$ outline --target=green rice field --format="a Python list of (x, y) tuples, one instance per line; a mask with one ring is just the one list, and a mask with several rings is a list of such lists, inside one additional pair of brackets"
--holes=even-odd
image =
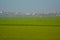
[(38, 17), (27, 17), (15, 18), (16, 17), (11, 18), (7, 17), (9, 18), (0, 18), (0, 24), (14, 24), (19, 25), (17, 24), (21, 25), (19, 24), (28, 25), (60, 25), (60, 17), (40, 17), (42, 18)]
[(0, 18), (0, 40), (60, 40), (60, 17), (41, 17), (43, 18), (37, 17), (32, 17), (28, 18), (27, 16), (27, 18), (23, 17), (21, 18)]

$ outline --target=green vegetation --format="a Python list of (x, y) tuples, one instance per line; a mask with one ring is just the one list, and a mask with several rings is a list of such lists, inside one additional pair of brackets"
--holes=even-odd
[(0, 26), (0, 40), (60, 40), (60, 26)]
[(60, 25), (60, 17), (40, 17), (42, 18), (38, 17), (29, 17), (31, 18), (27, 17), (23, 17), (21, 18), (0, 18), (0, 24), (22, 24), (26, 25), (24, 24), (31, 25)]
[[(40, 17), (42, 18), (38, 17), (29, 17), (31, 18), (27, 17), (23, 17), (21, 18), (0, 18), (0, 40), (60, 40), (60, 17)], [(22, 26), (22, 24), (23, 24), (23, 25)], [(27, 25), (28, 25), (28, 26), (27, 27)], [(38, 25), (39, 25), (39, 26), (38, 27)]]

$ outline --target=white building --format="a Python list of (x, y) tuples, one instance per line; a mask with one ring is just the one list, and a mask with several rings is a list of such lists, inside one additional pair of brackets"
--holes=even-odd
[(30, 15), (30, 13), (26, 13), (25, 15)]

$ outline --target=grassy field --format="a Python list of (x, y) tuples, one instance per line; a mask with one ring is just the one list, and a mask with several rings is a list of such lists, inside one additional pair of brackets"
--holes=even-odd
[(29, 25), (31, 24), (32, 25), (60, 25), (60, 17), (41, 17), (43, 18), (37, 17), (29, 17), (31, 18), (27, 17), (26, 18), (24, 17), (20, 18), (0, 18), (0, 24), (23, 24), (26, 25), (24, 24)]
[(0, 26), (0, 40), (60, 40), (60, 26)]
[(23, 17), (21, 18), (0, 18), (0, 40), (60, 40), (60, 17), (41, 17), (43, 18), (36, 17), (30, 18), (32, 17), (28, 18), (29, 17), (25, 18)]

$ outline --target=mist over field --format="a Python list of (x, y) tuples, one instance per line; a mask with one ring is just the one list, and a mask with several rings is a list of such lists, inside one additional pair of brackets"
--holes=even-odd
[(60, 0), (0, 0), (0, 40), (60, 40)]

